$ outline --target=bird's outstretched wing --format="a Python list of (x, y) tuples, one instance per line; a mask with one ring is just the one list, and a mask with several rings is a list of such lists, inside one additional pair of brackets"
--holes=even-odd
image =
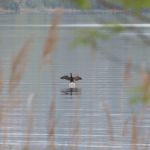
[(82, 78), (78, 76), (75, 76), (74, 79), (75, 81), (80, 80), (82, 80)]
[(63, 76), (59, 79), (63, 79), (70, 80), (70, 77), (66, 75), (67, 76)]

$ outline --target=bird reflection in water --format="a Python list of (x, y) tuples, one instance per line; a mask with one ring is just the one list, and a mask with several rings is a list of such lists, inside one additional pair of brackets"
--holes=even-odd
[(81, 89), (77, 88), (69, 88), (65, 89), (61, 91), (63, 95), (80, 95), (81, 93)]

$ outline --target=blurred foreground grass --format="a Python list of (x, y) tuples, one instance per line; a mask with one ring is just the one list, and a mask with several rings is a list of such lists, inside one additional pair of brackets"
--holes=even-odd
[[(11, 116), (9, 116), (15, 109), (20, 107), (22, 102), (17, 94), (17, 89), (21, 83), (25, 73), (27, 65), (26, 64), (28, 55), (32, 52), (32, 45), (34, 41), (34, 36), (30, 36), (25, 42), (23, 46), (20, 50), (15, 56), (11, 65), (10, 79), (8, 85), (8, 91), (6, 91), (7, 95), (7, 105), (5, 105), (6, 101), (1, 98), (0, 105), (0, 127), (3, 133), (1, 139), (0, 149), (5, 150), (9, 144), (8, 137), (8, 126), (11, 126), (11, 124), (7, 124), (7, 118)], [(135, 105), (139, 102), (144, 106), (140, 109), (138, 113), (133, 112), (128, 119), (125, 119), (123, 125), (120, 125), (123, 137), (130, 136), (130, 149), (135, 150), (139, 149), (139, 145), (144, 145), (142, 149), (148, 149), (149, 139), (149, 134), (141, 137), (138, 126), (142, 124), (145, 112), (149, 108), (150, 94), (150, 77), (149, 72), (142, 68), (141, 75), (141, 81), (137, 85), (138, 90), (135, 90), (135, 94), (130, 102)], [(42, 50), (41, 63), (39, 67), (40, 73), (42, 75), (42, 68), (46, 66), (47, 63), (51, 63), (52, 61), (51, 55), (54, 50), (57, 43), (59, 39), (58, 26), (57, 26), (60, 22), (62, 15), (62, 9), (61, 11), (57, 11), (53, 18), (51, 23), (52, 25), (49, 29), (48, 35)], [(51, 101), (49, 108), (48, 123), (47, 125), (48, 129), (48, 143), (47, 149), (52, 150), (57, 150), (56, 135), (56, 128), (58, 121), (56, 115), (56, 96), (55, 89), (53, 89), (53, 93)], [(21, 150), (27, 150), (31, 149), (30, 146), (30, 137), (34, 124), (33, 105), (35, 101), (36, 96), (39, 89), (28, 94), (27, 99), (28, 105), (26, 113), (28, 117), (26, 121), (27, 126), (26, 131), (25, 141), (23, 145), (21, 145)], [(72, 120), (72, 131), (70, 132), (71, 136), (71, 141), (70, 146), (70, 150), (75, 150), (79, 149), (80, 141), (81, 128), (80, 127), (80, 120), (79, 116), (80, 112), (80, 97), (78, 97), (74, 107), (76, 116)], [(117, 143), (116, 139), (114, 138), (113, 121), (111, 107), (108, 103), (103, 102), (104, 113), (106, 114), (107, 122), (106, 130), (109, 137), (108, 142)], [(125, 75), (125, 84), (130, 84), (133, 78), (131, 74), (132, 66), (132, 59), (128, 59), (125, 68), (124, 77)], [(87, 37), (85, 42), (88, 43), (88, 40), (92, 41), (92, 48), (96, 49), (95, 48), (95, 43), (94, 42), (99, 36), (105, 39), (105, 35), (102, 34), (100, 35), (93, 31), (90, 32), (95, 36), (89, 38), (89, 35), (83, 34)], [(0, 91), (2, 92), (5, 86), (4, 72), (1, 64), (0, 67)], [(95, 129), (93, 126), (90, 126), (90, 132)], [(102, 145), (99, 149), (103, 149)], [(131, 126), (128, 126), (130, 122)], [(90, 145), (91, 140), (88, 144)]]

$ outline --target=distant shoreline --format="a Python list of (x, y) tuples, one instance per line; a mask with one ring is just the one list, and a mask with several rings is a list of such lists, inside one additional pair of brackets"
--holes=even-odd
[(9, 9), (6, 9), (0, 8), (0, 14), (11, 13), (22, 13), (20, 14), (25, 13), (37, 13), (41, 12), (45, 13), (45, 12), (49, 13), (53, 13), (57, 11), (55, 10), (61, 10), (65, 13), (66, 13), (69, 12), (67, 13), (72, 12), (80, 12), (81, 10), (74, 9), (70, 9), (56, 8), (36, 8), (32, 9), (26, 8), (21, 8), (17, 11)]
[(26, 8), (22, 8), (17, 11), (15, 11), (13, 10), (0, 8), (0, 14), (16, 13), (22, 14), (35, 13), (50, 13), (54, 14), (53, 13), (60, 9), (64, 12), (62, 13), (78, 13), (82, 12), (80, 13), (84, 12), (82, 13), (86, 12), (84, 13), (89, 12), (96, 13), (100, 12), (98, 13), (103, 12), (101, 13), (105, 12), (104, 13), (106, 12), (117, 13), (128, 13), (122, 10), (112, 9), (114, 10), (110, 9), (106, 10), (102, 10), (98, 9), (92, 10), (88, 11), (90, 10), (85, 10), (71, 9), (55, 8), (36, 8), (32, 9)]

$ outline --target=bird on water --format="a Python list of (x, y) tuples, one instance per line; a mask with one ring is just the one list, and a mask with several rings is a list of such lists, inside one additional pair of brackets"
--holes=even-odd
[(69, 88), (75, 88), (76, 87), (75, 82), (75, 81), (82, 80), (82, 78), (78, 76), (74, 76), (73, 78), (72, 73), (70, 73), (70, 76), (68, 76), (66, 75), (61, 77), (60, 79), (63, 79), (71, 81), (69, 83)]

